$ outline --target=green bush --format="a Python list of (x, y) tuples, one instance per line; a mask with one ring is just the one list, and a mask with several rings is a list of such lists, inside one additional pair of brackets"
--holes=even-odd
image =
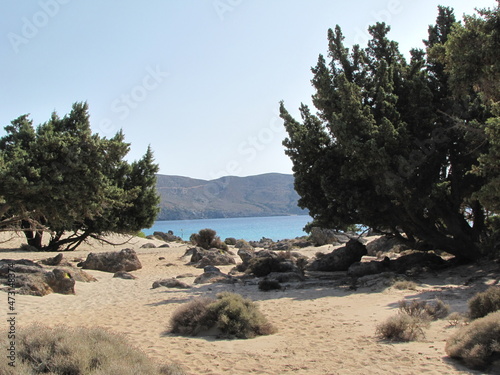
[[(15, 367), (9, 366), (5, 360), (0, 361), (0, 375), (30, 375), (39, 374), (62, 375), (102, 375), (109, 374), (132, 375), (183, 375), (184, 371), (177, 365), (168, 365), (161, 367), (148, 358), (144, 353), (128, 344), (122, 336), (96, 328), (71, 328), (62, 326), (51, 328), (39, 325), (32, 325), (21, 328), (16, 338), (16, 358)], [(3, 353), (8, 353), (7, 340), (2, 340), (0, 347)]]
[(217, 295), (217, 299), (199, 299), (191, 302), (175, 311), (171, 319), (171, 332), (181, 334), (196, 335), (203, 331), (216, 327), (219, 331), (221, 337), (232, 338), (250, 338), (261, 335), (268, 335), (274, 333), (275, 329), (267, 320), (258, 309), (256, 305), (249, 299), (244, 299), (241, 295), (227, 292), (224, 292)]
[(471, 319), (475, 319), (483, 317), (494, 311), (500, 310), (500, 287), (496, 286), (492, 286), (485, 291), (478, 293), (468, 301), (469, 309), (469, 315)]
[(450, 357), (463, 360), (466, 365), (472, 368), (484, 370), (489, 368), (494, 373), (500, 373), (500, 310), (473, 321), (468, 325), (461, 328), (451, 337), (447, 341), (445, 351)]
[(220, 237), (216, 236), (216, 231), (211, 229), (201, 229), (198, 233), (193, 233), (190, 237), (190, 241), (195, 245), (203, 248), (207, 250), (213, 248), (224, 250), (228, 250), (227, 244), (222, 241)]
[(399, 314), (389, 318), (384, 322), (378, 325), (376, 329), (376, 335), (381, 338), (393, 341), (412, 341), (426, 337), (423, 328), (427, 328), (429, 325), (428, 321), (417, 317), (406, 314)]

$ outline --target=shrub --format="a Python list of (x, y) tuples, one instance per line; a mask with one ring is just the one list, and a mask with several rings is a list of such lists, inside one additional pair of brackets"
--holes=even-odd
[(494, 311), (500, 310), (500, 287), (496, 286), (492, 286), (485, 291), (477, 294), (468, 301), (469, 309), (469, 315), (471, 319), (475, 319), (483, 317)]
[(403, 300), (399, 302), (399, 308), (400, 312), (406, 314), (410, 316), (424, 320), (434, 320), (443, 318), (447, 316), (449, 312), (449, 305), (444, 304), (441, 300), (437, 299), (434, 303), (430, 303), (426, 301), (421, 301), (413, 300), (410, 302)]
[(174, 313), (170, 320), (171, 328), (171, 332), (183, 335), (190, 335), (194, 336), (203, 331), (210, 329), (214, 324), (213, 320), (208, 315), (208, 306), (215, 301), (210, 298), (206, 297), (204, 298), (197, 298), (186, 304), (178, 308)]
[(412, 341), (426, 337), (423, 328), (428, 327), (429, 322), (417, 317), (406, 314), (398, 314), (398, 315), (388, 318), (385, 322), (378, 325), (376, 329), (376, 334), (382, 338), (393, 341)]
[(268, 335), (274, 333), (275, 329), (262, 314), (251, 300), (245, 299), (240, 295), (228, 292), (224, 292), (217, 295), (217, 300), (207, 298), (195, 300), (180, 308), (175, 312), (171, 320), (171, 332), (176, 333), (194, 335), (214, 327), (218, 329), (223, 337), (251, 338), (260, 335)]
[(277, 290), (281, 289), (281, 285), (279, 281), (265, 278), (264, 280), (259, 281), (258, 286), (259, 290), (264, 291)]
[(193, 233), (190, 237), (190, 241), (195, 245), (203, 248), (207, 250), (211, 248), (215, 248), (223, 250), (228, 250), (227, 245), (223, 242), (221, 240), (217, 235), (216, 237), (216, 231), (211, 229), (202, 229), (197, 233)]
[(227, 238), (223, 241), (228, 245), (232, 245), (232, 246), (236, 245), (237, 241), (235, 238), (231, 237)]
[(473, 368), (482, 369), (486, 369), (494, 366), (496, 371), (500, 370), (500, 311), (498, 311), (476, 320), (458, 330), (454, 335), (447, 340), (445, 351), (450, 357), (463, 360), (466, 365)]
[(393, 285), (394, 288), (400, 290), (417, 290), (417, 285), (415, 282), (407, 280), (398, 280), (400, 281), (396, 281)]
[(211, 314), (216, 317), (217, 321), (216, 326), (222, 333), (228, 337), (246, 338), (250, 338), (261, 335), (268, 335), (274, 333), (275, 329), (258, 309), (253, 301), (244, 298), (238, 294), (227, 292), (222, 292), (217, 295), (217, 301), (208, 306)]
[[(123, 337), (98, 328), (71, 328), (62, 326), (51, 328), (39, 325), (32, 325), (21, 329), (16, 338), (16, 366), (11, 368), (5, 360), (0, 361), (0, 374), (10, 375), (19, 374), (32, 375), (46, 373), (54, 375), (99, 375), (110, 374), (133, 375), (181, 375), (185, 373), (176, 365), (158, 366), (141, 351), (129, 345)], [(7, 352), (6, 342), (2, 342), (0, 346), (3, 352)]]

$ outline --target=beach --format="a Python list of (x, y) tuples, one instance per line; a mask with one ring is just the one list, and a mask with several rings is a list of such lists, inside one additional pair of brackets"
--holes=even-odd
[[(85, 271), (96, 278), (96, 282), (76, 282), (76, 295), (49, 294), (43, 297), (20, 295), (16, 297), (18, 329), (37, 322), (50, 326), (75, 326), (98, 327), (122, 334), (136, 347), (158, 362), (177, 362), (190, 374), (437, 374), (479, 374), (448, 358), (444, 349), (446, 340), (457, 328), (445, 319), (432, 322), (423, 340), (405, 343), (389, 342), (376, 337), (376, 326), (398, 312), (398, 301), (405, 299), (440, 299), (451, 306), (451, 311), (467, 312), (467, 299), (499, 281), (494, 272), (488, 272), (473, 265), (462, 266), (436, 273), (419, 274), (414, 280), (418, 285), (416, 290), (400, 290), (389, 286), (361, 285), (356, 288), (336, 287), (327, 279), (298, 284), (292, 283), (282, 290), (263, 292), (251, 283), (219, 284), (193, 284), (194, 278), (204, 271), (189, 265), (189, 257), (183, 257), (189, 244), (171, 242), (168, 248), (140, 248), (147, 242), (159, 247), (164, 241), (134, 237), (125, 244), (116, 246), (94, 242), (84, 244), (75, 251), (64, 253), (64, 258), (74, 265), (92, 252), (117, 251), (126, 248), (134, 249), (142, 265), (141, 269), (131, 272), (137, 278), (133, 280), (114, 278), (112, 273), (90, 270)], [(244, 340), (218, 339), (214, 336), (184, 337), (169, 333), (169, 320), (176, 309), (194, 298), (202, 296), (213, 296), (222, 291), (231, 291), (255, 301), (260, 309), (278, 330), (276, 334)], [(18, 247), (24, 242), (22, 237), (7, 238), (9, 234), (3, 233), (0, 245), (0, 259), (28, 259), (36, 261), (57, 255), (53, 253), (19, 251)], [(191, 285), (191, 289), (151, 288), (154, 281), (185, 274), (193, 274), (181, 280)], [(328, 252), (334, 248), (330, 245), (296, 250), (311, 258), (317, 251)], [(125, 240), (118, 236), (111, 236), (107, 239), (116, 243)], [(2, 305), (7, 306), (7, 293), (1, 291)], [(220, 266), (222, 272), (229, 272), (233, 266)], [(479, 276), (471, 282), (473, 275)]]

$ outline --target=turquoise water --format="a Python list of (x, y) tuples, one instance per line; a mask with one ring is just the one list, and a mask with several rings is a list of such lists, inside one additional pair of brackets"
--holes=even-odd
[(302, 236), (308, 234), (303, 231), (303, 227), (312, 220), (310, 216), (306, 215), (300, 215), (296, 216), (249, 217), (239, 218), (204, 219), (192, 220), (156, 221), (152, 228), (142, 230), (146, 235), (153, 234), (154, 231), (168, 232), (169, 230), (173, 231), (175, 235), (180, 237), (184, 240), (189, 240), (190, 235), (197, 232), (202, 229), (209, 228), (215, 230), (218, 236), (223, 240), (228, 237), (233, 237), (237, 239), (243, 239), (251, 241), (258, 241), (263, 237), (270, 238), (274, 240), (289, 239)]

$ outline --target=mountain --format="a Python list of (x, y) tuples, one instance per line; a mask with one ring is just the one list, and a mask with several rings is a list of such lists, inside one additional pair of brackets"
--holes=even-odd
[(245, 177), (230, 176), (208, 181), (179, 176), (163, 175), (157, 175), (157, 190), (161, 198), (159, 220), (197, 219), (206, 218), (245, 217), (254, 216), (269, 216), (307, 214), (307, 212), (299, 208), (297, 204), (299, 197), (293, 188), (294, 180), (293, 175), (270, 173), (261, 175)]

